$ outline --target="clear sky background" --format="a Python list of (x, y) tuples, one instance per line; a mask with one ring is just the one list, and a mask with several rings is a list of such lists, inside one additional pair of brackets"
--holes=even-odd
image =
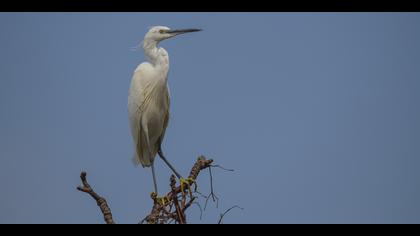
[[(141, 42), (149, 26), (166, 25), (172, 28), (203, 28), (202, 32), (180, 36), (162, 43), (170, 55), (171, 118), (164, 145), (166, 155), (185, 176), (199, 154), (203, 154), (235, 172), (213, 171), (215, 190), (220, 198), (219, 209), (211, 202), (201, 221), (199, 208), (193, 207), (188, 214), (191, 223), (216, 223), (221, 212), (233, 205), (240, 205), (244, 210), (234, 210), (225, 217), (225, 223), (420, 223), (420, 14), (410, 13), (129, 13), (0, 13), (0, 223), (103, 223), (102, 216), (94, 201), (87, 195), (76, 190), (81, 169), (87, 171), (90, 182), (100, 194), (107, 198), (117, 223), (136, 223), (149, 212), (152, 204), (149, 195), (153, 188), (150, 169), (135, 168), (131, 161), (133, 150), (127, 115), (127, 95), (132, 74), (137, 65), (145, 59), (142, 50), (132, 52), (130, 48)], [(167, 190), (170, 171), (158, 158), (156, 166), (160, 191)], [(208, 173), (204, 172), (199, 179), (201, 192), (208, 193)]]

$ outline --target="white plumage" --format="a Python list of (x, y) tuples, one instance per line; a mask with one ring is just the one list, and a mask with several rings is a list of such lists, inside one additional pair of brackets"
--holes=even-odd
[(169, 65), (153, 65), (147, 62), (140, 64), (134, 73), (131, 83), (129, 94), (128, 108), (132, 135), (135, 147), (135, 152), (133, 158), (134, 163), (141, 163), (143, 167), (150, 167), (153, 162), (164, 136), (166, 128), (168, 124), (169, 116), (169, 93), (167, 83), (167, 74)]
[(156, 193), (157, 189), (153, 164), (157, 152), (180, 179), (180, 176), (164, 157), (160, 149), (169, 120), (169, 112), (170, 100), (167, 82), (169, 67), (169, 58), (168, 54), (164, 48), (159, 48), (158, 43), (163, 40), (184, 33), (200, 31), (198, 29), (172, 30), (164, 26), (154, 26), (146, 34), (143, 43), (143, 48), (148, 61), (140, 64), (136, 69), (133, 75), (129, 91), (128, 102), (128, 112), (132, 136), (135, 149), (133, 159), (134, 163), (140, 164), (144, 167), (152, 167), (153, 177)]

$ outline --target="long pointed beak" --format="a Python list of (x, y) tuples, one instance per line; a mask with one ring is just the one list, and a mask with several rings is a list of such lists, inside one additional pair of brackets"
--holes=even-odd
[(202, 31), (202, 29), (180, 29), (176, 30), (171, 30), (167, 31), (167, 33), (172, 34), (175, 36), (175, 35), (179, 35), (181, 34), (195, 32)]

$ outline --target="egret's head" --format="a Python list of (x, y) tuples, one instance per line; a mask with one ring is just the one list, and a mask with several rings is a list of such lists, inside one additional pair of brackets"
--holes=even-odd
[(169, 28), (165, 26), (153, 26), (155, 27), (151, 27), (149, 31), (146, 33), (145, 38), (145, 39), (152, 40), (158, 42), (181, 34), (193, 32), (201, 31), (201, 29), (188, 29), (172, 30)]

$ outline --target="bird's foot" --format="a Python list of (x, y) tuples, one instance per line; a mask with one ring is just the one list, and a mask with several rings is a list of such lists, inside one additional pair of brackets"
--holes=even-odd
[(166, 196), (162, 197), (157, 197), (157, 199), (156, 199), (158, 203), (162, 206), (165, 206), (169, 204), (170, 203), (170, 199)]
[(181, 178), (180, 177), (180, 182), (181, 192), (184, 192), (184, 186), (187, 186), (188, 189), (191, 193), (191, 185), (196, 183), (196, 181), (194, 179), (190, 178), (185, 178), (187, 179)]
[(156, 194), (158, 193), (152, 192), (151, 195), (152, 199), (160, 205), (162, 206), (166, 206), (172, 201), (166, 196), (160, 197)]

